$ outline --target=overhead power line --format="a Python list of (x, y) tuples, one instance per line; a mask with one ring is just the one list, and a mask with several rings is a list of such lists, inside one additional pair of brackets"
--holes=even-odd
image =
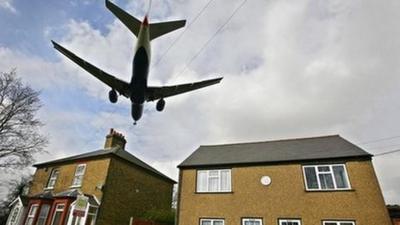
[(395, 149), (397, 150), (393, 150), (385, 152), (379, 153), (374, 155), (374, 157), (381, 156), (394, 153), (400, 152), (400, 149)]
[(366, 141), (358, 143), (359, 144), (368, 144), (384, 141), (391, 140), (395, 139), (400, 138), (400, 135), (396, 135), (398, 136), (385, 137), (385, 138), (376, 139), (368, 141)]
[(154, 65), (155, 66), (157, 66), (167, 54), (170, 50), (182, 37), (191, 26), (202, 14), (209, 6), (213, 1), (214, 0), (209, 0), (205, 6), (199, 11), (192, 21), (188, 24), (184, 30), (172, 43), (166, 50), (166, 51), (163, 52), (160, 57)]
[(211, 38), (207, 40), (207, 41), (191, 59), (186, 64), (181, 71), (177, 76), (178, 77), (186, 71), (188, 67), (200, 54), (208, 45), (222, 30), (231, 20), (236, 14), (244, 5), (248, 0), (244, 0), (241, 4), (237, 6), (235, 10), (233, 12), (227, 19), (217, 30), (211, 37)]

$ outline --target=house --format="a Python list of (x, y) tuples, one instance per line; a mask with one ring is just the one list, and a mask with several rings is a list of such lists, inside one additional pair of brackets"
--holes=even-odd
[(36, 169), (27, 199), (27, 213), (21, 220), (20, 225), (114, 225), (129, 224), (130, 218), (139, 217), (148, 210), (166, 210), (171, 209), (172, 194), (173, 186), (176, 182), (134, 156), (125, 150), (126, 141), (123, 135), (112, 129), (106, 137), (104, 149), (42, 163), (34, 165)]
[(201, 146), (178, 166), (179, 170), (179, 177), (177, 221), (179, 225), (308, 225), (390, 225), (391, 223), (371, 160), (372, 155), (337, 135), (329, 136), (237, 144)]
[(26, 196), (20, 195), (22, 196), (18, 196), (9, 206), (11, 209), (9, 216), (7, 220), (6, 225), (16, 225), (21, 224), (22, 221), (20, 220), (26, 215), (27, 209), (28, 199)]
[(400, 225), (400, 205), (388, 205), (387, 208), (390, 216), (392, 220), (393, 225)]

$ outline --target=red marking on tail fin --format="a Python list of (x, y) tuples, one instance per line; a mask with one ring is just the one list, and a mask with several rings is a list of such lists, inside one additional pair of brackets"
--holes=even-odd
[(143, 22), (141, 23), (145, 26), (148, 26), (149, 22), (148, 21), (148, 17), (147, 14), (144, 18)]

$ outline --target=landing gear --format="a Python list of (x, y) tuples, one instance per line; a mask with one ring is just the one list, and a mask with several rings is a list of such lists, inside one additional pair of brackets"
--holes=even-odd
[(133, 121), (135, 122), (132, 124), (136, 126), (137, 125), (137, 121)]

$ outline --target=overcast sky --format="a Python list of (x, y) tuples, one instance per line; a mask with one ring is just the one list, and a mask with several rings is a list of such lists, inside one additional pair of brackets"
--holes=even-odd
[[(146, 104), (144, 114), (136, 127), (132, 125), (129, 100), (121, 98), (117, 105), (109, 103), (107, 87), (53, 49), (49, 40), (54, 40), (106, 71), (126, 81), (130, 80), (133, 52), (136, 39), (105, 7), (103, 1), (88, 0), (52, 1), (0, 0), (0, 71), (7, 72), (14, 68), (24, 81), (41, 92), (43, 106), (38, 115), (46, 125), (42, 131), (50, 137), (49, 154), (37, 156), (39, 162), (100, 149), (110, 128), (114, 128), (126, 135), (128, 151), (176, 180), (178, 172), (176, 166), (200, 145), (269, 140), (338, 134), (373, 154), (400, 148), (400, 62), (400, 1), (396, 0), (296, 0), (248, 0), (214, 38), (209, 40), (244, 0), (214, 0), (198, 19), (193, 19), (210, 0), (153, 0), (150, 22), (187, 18), (189, 26), (181, 38), (165, 56), (164, 53), (184, 30), (184, 28), (152, 41), (152, 62), (149, 80), (150, 85), (168, 85), (224, 76), (221, 84), (187, 94), (166, 99), (166, 108), (161, 114), (155, 110), (155, 103)], [(400, 203), (400, 152), (372, 158), (387, 203)], [(142, 18), (148, 6), (148, 0), (126, 1), (114, 1), (136, 17)], [(199, 53), (207, 40), (209, 44)]]

